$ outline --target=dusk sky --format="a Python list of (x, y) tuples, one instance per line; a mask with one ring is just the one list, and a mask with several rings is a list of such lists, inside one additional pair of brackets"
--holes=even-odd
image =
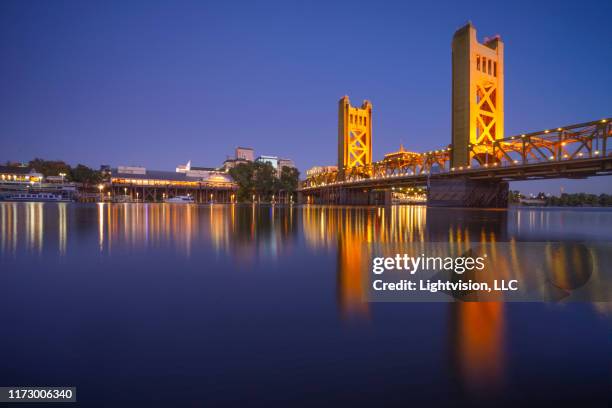
[[(451, 41), (454, 31), (471, 19), (480, 39), (500, 33), (505, 45), (505, 112), (506, 136), (568, 125), (612, 116), (612, 1), (537, 2), (478, 2), (336, 1), (305, 2), (105, 1), (1, 1), (0, 9), (0, 161), (28, 161), (35, 157), (81, 163), (97, 168), (100, 164), (144, 166), (151, 169), (170, 170), (189, 160), (200, 166), (219, 166), (236, 146), (252, 146), (257, 153), (293, 158), (302, 172), (314, 165), (336, 164), (337, 132), (337, 101), (346, 93), (354, 106), (369, 98), (373, 104), (373, 140), (375, 161), (402, 144), (409, 150), (426, 151), (450, 144), (451, 108)], [(525, 192), (587, 191), (612, 193), (612, 176), (578, 181), (564, 180), (513, 184)]]

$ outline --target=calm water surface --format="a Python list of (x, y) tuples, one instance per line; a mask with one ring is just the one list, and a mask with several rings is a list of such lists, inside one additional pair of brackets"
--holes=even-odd
[(358, 405), (488, 404), (507, 405), (580, 403), (607, 406), (611, 384), (611, 303), (362, 303), (363, 284), (358, 268), (365, 255), (363, 243), (429, 241), (612, 241), (612, 212), (603, 210), (525, 209), (502, 211), (442, 209), (408, 206), (387, 208), (192, 206), (160, 204), (113, 204), (0, 203), (0, 322), (2, 326), (0, 385), (75, 385), (82, 404), (105, 406), (170, 406), (312, 404), (322, 401)]

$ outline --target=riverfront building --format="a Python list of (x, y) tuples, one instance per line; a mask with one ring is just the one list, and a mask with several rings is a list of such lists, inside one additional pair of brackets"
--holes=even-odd
[(138, 201), (161, 202), (168, 198), (183, 195), (191, 195), (197, 203), (226, 203), (235, 202), (235, 192), (238, 186), (226, 173), (210, 169), (192, 167), (175, 172), (150, 170), (143, 167), (120, 166), (111, 170), (110, 182), (101, 188), (101, 195), (106, 194), (107, 197), (121, 197), (126, 201)]
[(64, 175), (46, 177), (32, 168), (27, 166), (0, 166), (0, 201), (7, 195), (18, 193), (49, 193), (59, 195), (65, 198), (72, 199), (76, 196), (76, 184), (65, 182)]
[(25, 166), (0, 166), (0, 182), (3, 184), (12, 184), (35, 183), (41, 182), (43, 179), (43, 175), (37, 172), (33, 169), (29, 167)]

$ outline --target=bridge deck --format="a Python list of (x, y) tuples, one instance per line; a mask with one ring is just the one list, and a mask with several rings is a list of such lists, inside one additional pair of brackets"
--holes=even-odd
[(299, 190), (304, 192), (338, 188), (386, 188), (427, 184), (429, 180), (461, 177), (473, 180), (511, 181), (558, 178), (583, 178), (597, 176), (612, 175), (612, 156), (581, 159), (574, 159), (565, 161), (543, 162), (528, 164), (511, 165), (492, 167), (475, 167), (442, 171), (435, 173), (408, 175), (399, 174), (386, 176), (375, 176), (371, 178), (334, 182), (322, 185), (304, 187)]

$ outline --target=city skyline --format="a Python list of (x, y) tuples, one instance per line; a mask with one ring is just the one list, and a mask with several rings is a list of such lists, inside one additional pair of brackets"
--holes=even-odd
[[(589, 1), (576, 6), (551, 3), (529, 4), (530, 15), (524, 15), (524, 4), (484, 9), (478, 6), (432, 5), (411, 6), (389, 2), (381, 6), (351, 2), (349, 24), (339, 24), (347, 10), (344, 4), (292, 5), (277, 4), (245, 5), (238, 9), (198, 2), (130, 4), (82, 4), (67, 1), (63, 7), (5, 1), (1, 15), (4, 61), (0, 65), (0, 83), (8, 96), (0, 101), (0, 109), (6, 116), (0, 127), (3, 143), (1, 160), (27, 161), (36, 157), (91, 165), (139, 164), (148, 168), (169, 169), (189, 159), (201, 165), (218, 167), (235, 146), (245, 145), (294, 160), (302, 173), (313, 165), (336, 165), (337, 100), (346, 94), (356, 103), (368, 98), (373, 104), (373, 148), (375, 161), (403, 144), (409, 150), (426, 151), (450, 144), (451, 63), (450, 48), (452, 33), (469, 19), (477, 26), (479, 39), (500, 34), (506, 45), (506, 136), (603, 118), (610, 115), (612, 80), (607, 68), (612, 59), (608, 38), (612, 38), (612, 29), (604, 22), (612, 6)], [(562, 185), (567, 192), (611, 192), (612, 184), (605, 177), (586, 180), (562, 180), (513, 183), (511, 187), (527, 192), (559, 192)]]

